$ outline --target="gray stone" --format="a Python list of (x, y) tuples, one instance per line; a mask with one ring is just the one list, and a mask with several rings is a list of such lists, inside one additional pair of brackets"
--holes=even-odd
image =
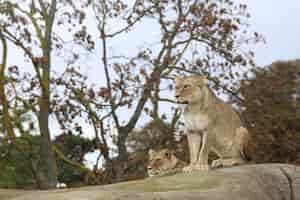
[(260, 164), (258, 165), (250, 165), (219, 169), (206, 172), (197, 172), (186, 174), (180, 173), (173, 175), (149, 178), (139, 181), (135, 181), (103, 186), (86, 187), (73, 189), (65, 189), (46, 191), (32, 191), (10, 190), (0, 190), (0, 200), (136, 200), (181, 200), (185, 199), (194, 200), (202, 200), (200, 199), (212, 200), (300, 200), (300, 168), (292, 165), (280, 164)]

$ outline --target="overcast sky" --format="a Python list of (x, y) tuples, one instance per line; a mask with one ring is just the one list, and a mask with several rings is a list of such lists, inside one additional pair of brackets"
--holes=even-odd
[(300, 58), (300, 1), (298, 0), (249, 0), (247, 1), (251, 15), (250, 21), (252, 29), (264, 35), (266, 40), (266, 44), (258, 45), (255, 49), (256, 55), (256, 59), (257, 63), (261, 65), (265, 65), (269, 64), (274, 61), (279, 60), (283, 60)]
[[(266, 42), (265, 44), (261, 43), (256, 45), (254, 49), (256, 56), (256, 63), (261, 66), (268, 65), (277, 60), (286, 60), (300, 58), (300, 0), (240, 0), (242, 1), (246, 1), (251, 15), (250, 22), (250, 29), (262, 34), (265, 38)], [(152, 45), (157, 41), (152, 42), (160, 35), (156, 25), (150, 22), (148, 23), (140, 24), (138, 30), (122, 38), (109, 42), (113, 49), (112, 53), (117, 55), (120, 54), (128, 54), (128, 52), (133, 52), (137, 50), (137, 47)], [(100, 62), (99, 55), (101, 49), (96, 49), (96, 53), (84, 61), (87, 67), (85, 70), (87, 74), (92, 80), (99, 81), (99, 74), (102, 74), (101, 69), (95, 64)]]
[[(247, 2), (251, 16), (250, 21), (251, 29), (264, 35), (266, 40), (266, 44), (259, 44), (255, 46), (256, 60), (257, 64), (264, 66), (272, 63), (277, 60), (283, 60), (300, 58), (300, 0), (240, 0)], [(112, 41), (111, 45), (116, 47), (113, 52), (117, 54), (121, 51), (126, 52), (132, 52), (137, 46), (141, 47), (140, 39), (145, 41), (142, 46), (153, 45), (151, 38), (158, 38), (159, 31), (153, 31), (156, 29), (153, 24), (150, 23), (142, 24), (139, 32), (131, 34), (131, 36), (125, 38), (121, 38), (117, 41)], [(94, 55), (88, 56), (80, 62), (87, 68), (83, 70), (94, 81), (99, 81), (99, 74), (102, 74), (99, 68), (101, 51), (99, 48)], [(9, 53), (8, 65), (24, 65), (24, 61), (22, 58), (23, 53), (19, 51), (12, 51), (10, 48)], [(63, 59), (55, 57), (53, 63), (57, 63), (52, 67), (56, 70), (64, 69), (60, 64)], [(95, 24), (89, 20), (88, 22), (91, 26), (95, 26)], [(27, 65), (30, 69), (33, 67)], [(94, 36), (98, 35), (96, 32)], [(2, 49), (0, 47), (0, 54)]]

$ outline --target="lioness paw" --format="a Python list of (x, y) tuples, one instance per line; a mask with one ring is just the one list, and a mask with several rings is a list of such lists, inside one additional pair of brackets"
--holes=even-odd
[(197, 164), (196, 166), (195, 164), (194, 170), (199, 171), (208, 171), (210, 168), (208, 164)]
[(194, 170), (199, 171), (208, 171), (210, 168), (207, 161), (202, 161), (200, 160), (195, 164), (194, 169)]
[(193, 171), (194, 170), (194, 166), (195, 165), (191, 164), (187, 166), (182, 169), (183, 172), (185, 173), (189, 173)]
[(218, 160), (213, 160), (212, 163), (212, 168), (219, 168), (223, 166), (223, 159), (216, 159)]
[(227, 159), (223, 160), (223, 166), (226, 167), (234, 166), (238, 165), (246, 163), (245, 162), (244, 160), (237, 158), (230, 158), (232, 159)]

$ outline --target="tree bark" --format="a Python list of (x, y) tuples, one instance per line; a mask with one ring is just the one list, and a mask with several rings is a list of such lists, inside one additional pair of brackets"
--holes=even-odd
[(7, 44), (5, 39), (1, 32), (0, 34), (0, 37), (3, 48), (2, 62), (0, 65), (0, 102), (2, 106), (3, 112), (3, 125), (4, 130), (7, 134), (9, 139), (14, 143), (14, 142), (16, 138), (11, 120), (11, 118), (9, 112), (9, 107), (7, 98), (5, 92), (5, 75), (7, 56)]
[(115, 173), (116, 177), (115, 178), (115, 182), (118, 182), (125, 181), (125, 170), (128, 157), (126, 146), (126, 140), (128, 133), (126, 130), (122, 130), (122, 128), (121, 128), (119, 133), (118, 134), (118, 139), (117, 143), (118, 149), (118, 156), (115, 164), (114, 165), (115, 169)]
[(40, 109), (38, 118), (41, 136), (40, 147), (40, 164), (39, 166), (45, 177), (43, 178), (44, 180), (39, 182), (44, 183), (40, 186), (41, 188), (42, 189), (46, 189), (55, 188), (57, 183), (57, 170), (56, 161), (50, 137), (49, 126), (49, 115), (50, 105), (49, 88), (49, 84), (48, 80), (43, 82), (47, 82), (42, 88), (42, 92), (40, 100)]
[(40, 109), (38, 118), (40, 131), (41, 135), (40, 150), (40, 166), (39, 166), (44, 177), (39, 177), (45, 180), (40, 181), (41, 185), (40, 184), (41, 189), (47, 189), (56, 188), (57, 182), (57, 176), (58, 172), (53, 148), (50, 136), (49, 125), (50, 103), (50, 75), (51, 63), (52, 35), (52, 31), (55, 13), (56, 11), (56, 0), (52, 0), (48, 15), (42, 1), (40, 2), (42, 9), (45, 22), (45, 38), (40, 38), (42, 45), (43, 57), (39, 59), (38, 64), (42, 69), (41, 90), (41, 95), (39, 105)]

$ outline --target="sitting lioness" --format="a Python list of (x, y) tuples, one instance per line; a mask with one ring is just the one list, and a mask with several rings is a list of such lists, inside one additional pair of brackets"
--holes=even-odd
[(229, 166), (241, 164), (245, 163), (249, 156), (247, 149), (248, 145), (250, 144), (251, 138), (246, 128), (244, 128), (238, 114), (234, 111), (232, 107), (216, 97), (209, 87), (208, 84), (208, 80), (203, 76), (192, 76), (188, 77), (175, 79), (176, 85), (176, 98), (178, 103), (182, 105), (183, 114), (185, 126), (185, 132), (187, 133), (190, 156), (190, 164), (183, 169), (183, 171), (187, 172), (195, 170), (209, 170), (208, 159), (209, 152), (212, 151), (218, 155), (219, 159), (212, 161), (212, 167)]
[(184, 161), (182, 161), (176, 157), (174, 151), (167, 149), (158, 150), (154, 150), (150, 149), (148, 153), (149, 155), (149, 162), (147, 168), (147, 172), (149, 177), (166, 174), (166, 173), (170, 172), (174, 172), (181, 171), (183, 167), (187, 165)]

